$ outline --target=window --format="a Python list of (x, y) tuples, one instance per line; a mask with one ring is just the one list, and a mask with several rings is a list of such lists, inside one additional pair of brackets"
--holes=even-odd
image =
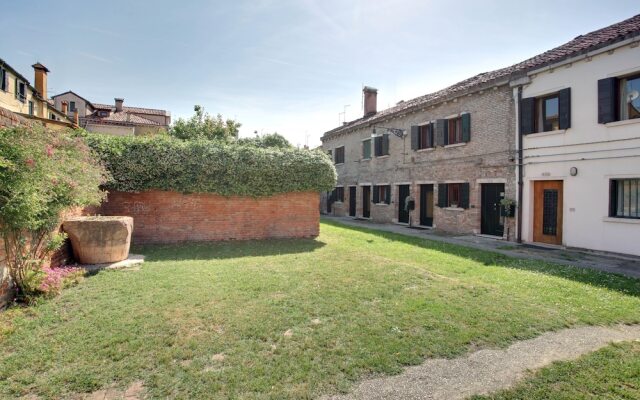
[(557, 94), (551, 96), (539, 99), (539, 126), (543, 129), (537, 129), (538, 132), (544, 132), (558, 130), (559, 128), (559, 98)]
[(374, 137), (374, 144), (375, 156), (378, 157), (382, 156), (389, 155), (389, 134), (385, 134), (378, 136)]
[(453, 144), (462, 143), (462, 121), (461, 117), (455, 117), (457, 118), (452, 118), (448, 120), (447, 124), (448, 134), (448, 143), (449, 145)]
[(371, 139), (367, 139), (362, 141), (362, 158), (365, 159), (370, 159), (371, 157)]
[(570, 128), (570, 124), (571, 92), (569, 87), (558, 92), (541, 97), (522, 98), (519, 105), (520, 133), (525, 135), (535, 133), (559, 130), (564, 130)]
[(445, 184), (438, 184), (438, 207), (443, 208), (461, 208), (465, 209), (469, 208), (469, 183), (449, 183)]
[(29, 115), (33, 116), (34, 114), (34, 103), (33, 101), (29, 101), (28, 106), (29, 104)]
[(50, 113), (49, 116), (50, 119), (52, 120), (56, 120), (56, 117), (54, 113)]
[(15, 95), (18, 100), (24, 103), (26, 100), (26, 84), (23, 82), (16, 80), (16, 91)]
[(373, 202), (379, 204), (390, 204), (391, 193), (391, 189), (390, 185), (378, 185), (374, 187)]
[(70, 101), (70, 105), (69, 110), (71, 112), (75, 112), (76, 110), (76, 102), (74, 101)]
[(4, 69), (0, 69), (0, 88), (1, 90), (6, 92), (8, 89), (8, 78), (7, 71)]
[(620, 120), (624, 120), (640, 118), (640, 75), (636, 75), (628, 78), (620, 79)]
[(640, 218), (640, 178), (636, 178), (632, 179), (615, 179), (611, 180), (610, 189), (610, 217), (625, 218)]
[[(108, 116), (108, 112), (106, 111), (99, 111), (98, 115), (101, 117), (105, 117)], [(331, 156), (331, 151), (328, 152), (329, 156)]]
[(460, 184), (455, 183), (457, 184), (449, 184), (447, 185), (448, 193), (448, 207), (458, 207), (460, 203)]
[(426, 124), (418, 126), (411, 126), (411, 145), (413, 150), (417, 150), (431, 148), (435, 147), (434, 133), (435, 131), (434, 123), (432, 122)]
[(344, 146), (342, 146), (335, 149), (335, 164), (340, 164), (344, 163), (345, 159), (345, 150)]
[(344, 188), (342, 187), (335, 187), (332, 193), (333, 201), (338, 202), (343, 202), (344, 200)]

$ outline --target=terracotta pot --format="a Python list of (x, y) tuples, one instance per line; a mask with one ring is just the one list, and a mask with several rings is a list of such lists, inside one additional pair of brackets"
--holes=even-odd
[(87, 216), (85, 217), (71, 217), (63, 222), (62, 227), (70, 239), (75, 260), (83, 264), (97, 264), (118, 262), (128, 258), (133, 228), (133, 218), (126, 216)]

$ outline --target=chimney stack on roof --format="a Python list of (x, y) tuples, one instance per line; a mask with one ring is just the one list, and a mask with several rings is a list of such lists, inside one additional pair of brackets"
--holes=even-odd
[(366, 117), (377, 113), (377, 89), (367, 86), (363, 87), (364, 105), (364, 116)]
[(62, 101), (61, 106), (62, 106), (62, 110), (61, 110), (63, 114), (67, 115), (68, 113), (68, 102), (66, 101)]
[(123, 109), (123, 105), (124, 99), (122, 98), (115, 98), (115, 104), (116, 112), (121, 112)]
[(49, 71), (44, 65), (39, 62), (31, 66), (34, 68), (34, 82), (36, 91), (47, 101), (47, 74)]
[(77, 108), (74, 111), (74, 122), (76, 126), (79, 126), (79, 112)]

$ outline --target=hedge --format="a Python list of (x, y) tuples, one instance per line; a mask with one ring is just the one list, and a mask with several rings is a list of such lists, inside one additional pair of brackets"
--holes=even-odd
[(165, 137), (128, 137), (87, 134), (86, 140), (104, 164), (112, 177), (105, 186), (110, 190), (128, 192), (139, 192), (153, 189), (189, 193), (214, 193), (225, 196), (241, 196), (258, 197), (290, 192), (315, 191), (319, 192), (334, 189), (337, 175), (331, 159), (322, 152), (297, 149), (267, 149), (235, 144), (228, 144), (207, 140), (183, 141)]

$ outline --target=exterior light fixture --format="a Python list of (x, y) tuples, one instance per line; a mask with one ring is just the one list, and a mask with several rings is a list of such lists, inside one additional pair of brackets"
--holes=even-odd
[(578, 174), (578, 170), (577, 167), (571, 167), (570, 170), (570, 175), (572, 176), (576, 176)]
[(394, 128), (378, 126), (378, 127), (374, 126), (372, 132), (372, 137), (380, 136), (376, 134), (376, 129), (383, 129), (387, 131), (388, 132), (392, 133), (396, 136), (400, 138), (404, 137), (405, 130), (403, 129), (398, 128)]

